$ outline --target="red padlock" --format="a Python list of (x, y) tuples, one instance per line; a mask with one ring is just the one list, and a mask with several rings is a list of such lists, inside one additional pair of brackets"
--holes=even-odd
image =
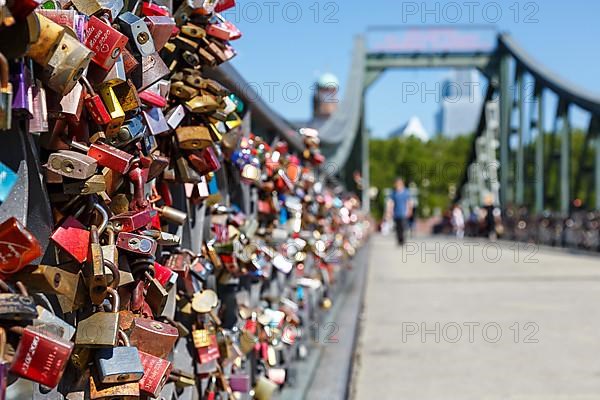
[(23, 331), (10, 371), (15, 374), (43, 385), (52, 388), (57, 386), (61, 378), (68, 363), (74, 344), (61, 338), (51, 336), (33, 327), (27, 327)]
[(138, 211), (133, 211), (119, 214), (111, 218), (110, 220), (117, 231), (124, 232), (131, 232), (139, 230), (146, 227), (152, 222), (153, 215), (157, 215), (156, 211), (148, 209), (150, 210)]
[(127, 173), (130, 169), (134, 156), (117, 148), (101, 142), (92, 143), (89, 147), (79, 142), (72, 141), (68, 144), (77, 149), (86, 152), (88, 156), (96, 160), (99, 166), (111, 169), (123, 174)]
[(205, 364), (218, 359), (220, 355), (217, 339), (216, 335), (212, 334), (210, 336), (210, 344), (209, 346), (197, 348), (197, 352), (199, 359), (200, 363)]
[(139, 351), (140, 358), (144, 369), (144, 374), (142, 378), (139, 382), (140, 391), (145, 394), (155, 398), (159, 395), (162, 389), (166, 383), (172, 369), (172, 364), (168, 361), (158, 357)]
[(82, 76), (80, 80), (86, 89), (86, 95), (84, 99), (84, 103), (87, 110), (90, 115), (95, 122), (99, 125), (105, 125), (109, 124), (112, 120), (112, 118), (100, 96), (93, 90), (93, 88), (87, 79), (87, 78)]
[(214, 11), (220, 13), (236, 6), (236, 4), (235, 0), (220, 0), (216, 6), (215, 7)]
[(128, 41), (128, 37), (122, 34), (111, 26), (93, 15), (88, 22), (85, 33), (85, 45), (95, 53), (92, 61), (105, 70), (110, 70), (113, 66), (122, 52)]
[(168, 291), (177, 281), (178, 275), (170, 269), (156, 262), (155, 261), (154, 266), (155, 271), (154, 276), (164, 288)]
[(143, 16), (170, 16), (170, 13), (168, 9), (162, 7), (155, 3), (149, 2), (143, 2), (141, 11)]
[(11, 217), (0, 225), (0, 273), (5, 274), (15, 273), (31, 262), (42, 254), (42, 250), (40, 245), (36, 238), (15, 218)]
[(204, 175), (218, 170), (221, 168), (221, 164), (213, 148), (211, 147), (207, 147), (200, 152), (196, 151), (192, 153), (187, 157), (192, 166), (199, 174)]
[(42, 2), (41, 0), (16, 0), (18, 1), (9, 2), (10, 5), (8, 7), (12, 16), (16, 19), (20, 21), (24, 20), (38, 7), (39, 7)]
[(148, 179), (149, 169), (142, 166), (140, 161), (129, 171), (128, 176), (134, 186), (134, 193), (132, 201), (130, 203), (130, 209), (133, 211), (141, 211), (146, 209), (149, 207), (149, 203), (145, 195), (145, 191), (144, 187)]
[(139, 97), (142, 102), (147, 105), (151, 107), (159, 107), (161, 108), (167, 106), (167, 101), (165, 98), (158, 94), (148, 90), (146, 90), (139, 93)]
[(80, 263), (82, 263), (86, 261), (88, 253), (90, 237), (90, 233), (85, 226), (72, 216), (68, 216), (64, 221), (52, 234), (51, 238), (57, 245), (60, 248)]

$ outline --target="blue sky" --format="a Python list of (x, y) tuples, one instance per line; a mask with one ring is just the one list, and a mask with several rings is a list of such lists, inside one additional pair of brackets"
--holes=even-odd
[[(391, 25), (480, 24), (508, 32), (539, 62), (573, 83), (600, 94), (600, 25), (598, 21), (600, 2), (587, 0), (499, 1), (469, 1), (335, 0), (271, 0), (238, 0), (238, 8), (226, 12), (225, 16), (237, 25), (244, 33), (244, 37), (234, 43), (239, 55), (233, 63), (258, 92), (279, 112), (290, 121), (308, 119), (311, 113), (310, 104), (314, 82), (323, 72), (332, 72), (340, 78), (342, 95), (349, 69), (354, 37), (365, 32), (368, 26)], [(431, 97), (424, 103), (416, 97), (403, 102), (401, 92), (403, 83), (413, 82), (430, 90), (450, 75), (449, 70), (404, 70), (388, 72), (369, 90), (367, 108), (367, 123), (376, 136), (384, 136), (413, 115), (419, 116), (431, 134), (434, 130), (434, 114), (440, 106)], [(586, 122), (583, 116), (575, 113), (574, 124), (581, 125)]]

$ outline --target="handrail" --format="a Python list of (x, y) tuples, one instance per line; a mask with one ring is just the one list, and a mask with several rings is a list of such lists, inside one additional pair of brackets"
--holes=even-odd
[(265, 128), (268, 134), (275, 136), (280, 136), (286, 140), (293, 149), (301, 152), (305, 148), (304, 143), (301, 137), (294, 129), (291, 125), (269, 106), (265, 102), (260, 96), (249, 96), (249, 90), (243, 90), (250, 87), (247, 82), (242, 76), (230, 63), (225, 63), (216, 68), (206, 69), (206, 75), (210, 78), (217, 80), (242, 99), (247, 106), (251, 109), (253, 123)]
[(596, 114), (600, 114), (600, 95), (591, 92), (567, 81), (545, 67), (535, 60), (520, 46), (516, 42), (509, 34), (503, 33), (498, 36), (499, 51), (508, 53), (513, 57), (519, 65), (534, 77), (538, 84), (551, 90), (564, 99), (569, 103), (573, 103), (584, 109)]

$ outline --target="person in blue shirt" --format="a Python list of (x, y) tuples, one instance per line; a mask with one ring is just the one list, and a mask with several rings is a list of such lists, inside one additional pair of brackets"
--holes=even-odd
[(406, 226), (406, 222), (412, 215), (413, 209), (410, 191), (405, 186), (404, 181), (400, 178), (398, 178), (395, 183), (395, 190), (391, 197), (393, 204), (393, 216), (395, 223), (397, 239), (399, 246), (404, 244), (404, 235)]

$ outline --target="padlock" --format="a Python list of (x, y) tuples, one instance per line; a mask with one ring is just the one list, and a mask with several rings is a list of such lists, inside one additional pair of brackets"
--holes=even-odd
[(180, 182), (187, 183), (198, 183), (202, 181), (202, 176), (197, 173), (194, 169), (190, 167), (188, 160), (183, 156), (179, 156), (176, 161), (176, 166), (177, 176)]
[(157, 52), (150, 55), (142, 57), (141, 68), (141, 83), (138, 87), (138, 91), (143, 91), (157, 82), (166, 76), (170, 74), (170, 70)]
[(102, 348), (95, 351), (95, 364), (97, 369), (99, 381), (104, 384), (118, 383), (137, 382), (141, 379), (144, 374), (144, 368), (137, 348), (131, 346), (129, 339), (124, 332), (120, 329), (119, 337), (123, 344), (113, 348)]
[(197, 172), (202, 175), (205, 175), (211, 172), (217, 171), (221, 168), (221, 164), (212, 146), (208, 146), (200, 152), (193, 152), (188, 155), (188, 159), (190, 163)]
[(139, 352), (144, 370), (144, 375), (139, 383), (140, 392), (146, 395), (154, 398), (158, 397), (165, 384), (173, 367), (171, 362), (159, 357), (141, 351)]
[(231, 388), (234, 392), (249, 393), (251, 386), (250, 378), (248, 374), (242, 373), (235, 373), (230, 376), (229, 380), (229, 384)]
[(89, 400), (138, 400), (140, 397), (140, 393), (139, 382), (132, 382), (116, 384), (101, 384), (95, 374), (91, 374), (89, 378)]
[(172, 207), (166, 206), (160, 207), (155, 207), (161, 219), (163, 219), (168, 222), (178, 225), (182, 225), (186, 223), (187, 217), (187, 213), (184, 212)]
[(75, 38), (68, 34), (64, 34), (46, 65), (42, 73), (42, 77), (48, 87), (63, 96), (67, 94), (77, 85), (80, 78), (90, 63), (93, 53)]
[(155, 213), (151, 210), (145, 210), (141, 211), (132, 211), (115, 215), (110, 220), (116, 232), (131, 232), (139, 230), (149, 225), (152, 221), (153, 216)]
[(84, 181), (72, 182), (63, 184), (63, 193), (71, 195), (76, 195), (80, 194), (84, 195), (95, 194), (99, 194), (106, 191), (106, 184), (105, 179), (103, 175), (93, 175), (93, 176)]
[(116, 233), (113, 223), (109, 222), (105, 230), (107, 238), (106, 244), (101, 246), (103, 258), (109, 261), (113, 264), (118, 268), (119, 266), (119, 255), (118, 250), (116, 246)]
[(108, 84), (104, 84), (99, 88), (98, 92), (104, 103), (111, 117), (111, 122), (106, 126), (106, 130), (105, 132), (107, 137), (111, 137), (117, 134), (125, 119), (125, 112), (118, 100), (112, 86)]
[(189, 100), (185, 102), (185, 105), (190, 112), (195, 113), (210, 113), (215, 111), (219, 108), (219, 104), (213, 96), (205, 92), (203, 94), (196, 96)]
[(0, 274), (12, 274), (18, 271), (31, 262), (42, 255), (42, 250), (40, 245), (36, 238), (15, 218), (12, 217), (0, 224)]
[(152, 310), (154, 315), (159, 316), (163, 313), (168, 297), (168, 293), (159, 281), (147, 272), (146, 271), (145, 275), (147, 283), (146, 291), (145, 300)]
[(91, 16), (104, 10), (101, 0), (72, 0), (71, 2), (76, 9), (80, 12), (88, 16)]
[(156, 241), (143, 235), (125, 232), (120, 232), (118, 235), (116, 244), (119, 249), (133, 253), (143, 255), (153, 255), (156, 251), (157, 245)]
[[(83, 85), (79, 83), (75, 83), (74, 87), (68, 94), (61, 96), (54, 92), (48, 97), (51, 99), (49, 109), (49, 116), (51, 119), (62, 118), (66, 118), (68, 123), (70, 123), (69, 128), (71, 131), (74, 122), (75, 123), (80, 121), (84, 105), (83, 96)], [(58, 102), (58, 106), (56, 106), (57, 100)]]
[(99, 166), (109, 168), (123, 174), (127, 173), (130, 169), (134, 158), (134, 156), (124, 151), (104, 143), (100, 142), (92, 143), (89, 147), (81, 143), (72, 141), (67, 141), (69, 145), (79, 150), (87, 152), (87, 156), (95, 160)]
[(170, 109), (165, 116), (167, 123), (172, 130), (178, 128), (181, 123), (186, 116), (186, 112), (184, 106), (179, 103), (177, 106)]
[(40, 35), (37, 41), (31, 45), (27, 52), (27, 56), (33, 59), (37, 63), (43, 67), (47, 66), (50, 59), (58, 47), (60, 42), (65, 34), (65, 29), (60, 25), (40, 14), (35, 14), (35, 18), (39, 21)]
[(178, 279), (178, 275), (170, 269), (162, 265), (155, 261), (154, 266), (154, 276), (165, 289), (169, 293), (171, 289), (176, 284)]
[[(164, 15), (154, 15), (148, 16), (147, 14), (143, 14), (147, 16), (144, 19), (148, 27), (148, 29), (153, 38), (155, 50), (160, 51), (170, 39), (174, 29), (176, 25), (174, 21), (170, 16)], [(149, 3), (144, 3), (145, 5)]]
[(17, 375), (52, 388), (57, 386), (67, 366), (68, 361), (73, 348), (73, 343), (58, 337), (50, 336), (42, 330), (31, 326), (25, 328), (20, 339), (10, 371)]
[(167, 359), (169, 355), (173, 350), (179, 336), (178, 330), (171, 325), (150, 319), (140, 318), (134, 318), (129, 337), (132, 345), (137, 347), (141, 351), (157, 357)]
[(158, 93), (153, 91), (149, 88), (139, 94), (140, 99), (146, 106), (150, 107), (154, 107), (163, 108), (167, 106), (167, 99)]
[(165, 169), (169, 166), (170, 162), (170, 158), (164, 156), (158, 153), (150, 153), (150, 157), (152, 160), (150, 167), (149, 165), (148, 178), (148, 182), (156, 178), (162, 174)]
[(129, 179), (133, 185), (134, 189), (133, 197), (130, 203), (130, 211), (140, 211), (148, 208), (149, 204), (148, 200), (146, 199), (145, 186), (148, 181), (149, 169), (144, 165), (142, 165), (142, 160), (151, 161), (150, 159), (145, 158), (141, 158), (140, 161), (134, 163), (128, 174)]
[(107, 138), (108, 143), (114, 146), (118, 147), (125, 146), (137, 139), (140, 139), (145, 134), (146, 127), (142, 121), (142, 115), (137, 115), (132, 118), (128, 120), (126, 120), (120, 128), (117, 134), (111, 137)]
[(12, 114), (19, 119), (31, 119), (33, 116), (33, 99), (31, 95), (32, 77), (32, 73), (24, 59), (17, 61), (15, 72), (10, 75), (11, 83), (14, 90), (12, 102)]
[(88, 254), (86, 262), (82, 270), (83, 276), (89, 291), (89, 295), (93, 305), (98, 305), (102, 304), (107, 295), (108, 283), (105, 271), (105, 263), (99, 237), (98, 228), (93, 224), (90, 229), (90, 237)]
[(128, 38), (115, 29), (111, 26), (95, 16), (92, 16), (88, 22), (86, 30), (86, 36), (85, 45), (95, 53), (92, 61), (105, 70), (110, 70), (128, 42)]
[(48, 132), (48, 124), (46, 92), (42, 86), (40, 81), (34, 78), (35, 84), (31, 88), (33, 114), (32, 118), (29, 122), (29, 126), (28, 128), (30, 133), (39, 133)]
[(199, 90), (194, 88), (187, 85), (184, 82), (178, 81), (172, 83), (170, 90), (171, 95), (185, 101), (190, 100), (199, 94)]
[(86, 108), (88, 112), (96, 123), (101, 126), (109, 124), (112, 120), (111, 116), (99, 95), (95, 92), (93, 88), (85, 76), (82, 76), (80, 79), (83, 84), (85, 88), (87, 93), (84, 102)]
[(110, 86), (119, 84), (127, 81), (127, 72), (128, 74), (127, 66), (125, 61), (127, 52), (126, 48), (123, 47), (122, 54), (117, 57), (113, 65), (110, 69), (106, 70), (102, 68), (94, 63), (91, 63), (87, 74), (88, 79), (96, 85), (105, 84), (110, 85)]
[(0, 320), (23, 321), (31, 321), (38, 316), (33, 297), (29, 296), (25, 287), (20, 281), (16, 285), (21, 293), (14, 293), (12, 290), (4, 281), (0, 280)]
[(177, 128), (175, 132), (179, 145), (179, 147), (185, 150), (200, 150), (210, 146), (213, 142), (209, 129), (204, 126), (190, 126)]
[(147, 26), (143, 19), (130, 12), (126, 12), (119, 15), (117, 19), (121, 31), (130, 38), (130, 48), (142, 56), (148, 56), (152, 54), (156, 51), (153, 39)]
[(213, 19), (206, 29), (206, 34), (210, 36), (214, 37), (220, 40), (225, 41), (237, 40), (242, 36), (241, 32), (234, 24), (229, 21), (225, 20), (220, 14), (214, 14)]
[(75, 179), (87, 179), (96, 173), (97, 163), (95, 159), (86, 155), (76, 152), (68, 150), (59, 150), (59, 151), (51, 154), (46, 165), (46, 169), (63, 176)]
[(34, 326), (53, 325), (59, 327), (63, 332), (61, 336), (64, 340), (70, 341), (76, 332), (76, 328), (57, 316), (52, 312), (48, 310), (41, 306), (37, 306), (38, 316), (33, 322)]
[(12, 85), (9, 80), (9, 66), (6, 57), (0, 52), (0, 130), (4, 130), (11, 129), (12, 125), (12, 112), (13, 92)]
[(82, 263), (87, 259), (90, 237), (90, 232), (78, 220), (71, 216), (68, 216), (58, 228), (51, 234), (51, 239), (60, 249), (64, 251), (77, 261), (77, 262)]
[(235, 7), (236, 5), (236, 1), (234, 0), (220, 0), (215, 6), (214, 11), (217, 13), (222, 13), (222, 12)]
[(208, 333), (208, 342), (209, 342), (208, 346), (204, 346), (197, 348), (197, 354), (199, 362), (203, 364), (206, 364), (219, 359), (220, 355), (216, 334), (212, 333)]
[(152, 107), (143, 111), (142, 112), (148, 131), (152, 136), (161, 134), (169, 132), (170, 128), (166, 121), (165, 117), (161, 108), (156, 107)]
[(166, 6), (162, 6), (154, 2), (143, 2), (141, 10), (143, 16), (170, 16), (169, 10)]
[(120, 302), (118, 293), (115, 289), (108, 287), (107, 292), (112, 299), (111, 308), (111, 312), (98, 311), (94, 313), (90, 316), (78, 322), (75, 341), (78, 346), (91, 347), (115, 347), (117, 344), (119, 325), (119, 314)]
[(136, 88), (130, 79), (112, 86), (112, 89), (116, 97), (116, 98), (124, 112), (137, 111), (142, 106), (141, 100)]

